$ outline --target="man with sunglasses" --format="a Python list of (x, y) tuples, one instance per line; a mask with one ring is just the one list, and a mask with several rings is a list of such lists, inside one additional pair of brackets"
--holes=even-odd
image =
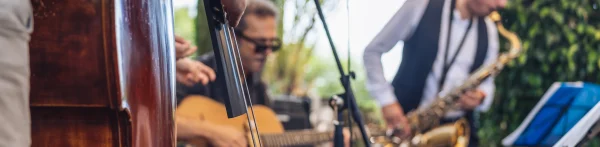
[[(266, 92), (266, 86), (260, 79), (260, 73), (268, 56), (273, 52), (278, 50), (281, 46), (281, 42), (277, 37), (277, 16), (279, 13), (276, 7), (272, 2), (265, 0), (248, 0), (246, 9), (239, 23), (235, 28), (236, 38), (238, 45), (249, 92), (253, 104), (268, 105), (268, 96)], [(209, 97), (222, 103), (227, 94), (225, 90), (226, 84), (224, 77), (219, 73), (215, 73), (216, 61), (214, 54), (211, 52), (200, 56), (195, 59), (183, 58), (177, 61), (177, 94), (178, 105), (186, 96), (193, 95), (201, 95)], [(177, 135), (179, 139), (202, 138), (206, 139), (215, 146), (224, 146), (247, 147), (246, 134), (229, 127), (204, 121), (188, 121), (183, 118), (176, 118), (177, 122)]]

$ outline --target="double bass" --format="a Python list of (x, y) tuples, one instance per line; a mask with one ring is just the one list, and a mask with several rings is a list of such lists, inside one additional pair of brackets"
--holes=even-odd
[[(31, 85), (30, 102), (32, 133), (32, 146), (69, 146), (162, 147), (175, 146), (176, 138), (174, 117), (175, 105), (175, 63), (172, 1), (165, 0), (31, 0), (34, 12), (34, 31), (31, 35), (30, 46)], [(205, 0), (213, 48), (219, 62), (217, 71), (226, 77), (229, 95), (226, 101), (227, 113), (230, 118), (247, 113), (247, 92), (235, 37), (227, 24), (226, 15), (220, 0)]]
[(47, 146), (52, 147), (87, 146), (114, 147), (163, 147), (174, 146), (176, 141), (174, 118), (175, 97), (174, 92), (174, 68), (175, 64), (172, 9), (171, 0), (31, 0), (33, 8), (34, 31), (31, 35), (30, 46), (31, 87), (30, 96), (30, 105), (33, 147)]

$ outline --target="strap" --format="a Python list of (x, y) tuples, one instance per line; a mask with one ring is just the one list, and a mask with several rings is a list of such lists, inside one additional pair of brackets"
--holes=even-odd
[(474, 61), (471, 67), (470, 72), (471, 73), (475, 72), (484, 62), (487, 55), (488, 49), (489, 48), (488, 41), (488, 37), (487, 26), (485, 22), (485, 17), (479, 17), (478, 22), (478, 39), (477, 50), (476, 52)]
[(456, 0), (452, 0), (451, 5), (449, 16), (448, 28), (448, 32), (446, 38), (445, 53), (443, 63), (444, 63), (443, 70), (441, 76), (441, 78), (438, 83), (438, 89), (440, 92), (446, 80), (449, 69), (452, 66), (461, 50), (462, 50), (462, 46), (463, 46), (466, 39), (468, 33), (472, 26), (473, 22), (473, 18), (470, 18), (469, 23), (462, 38), (460, 42), (457, 50), (452, 58), (449, 63), (447, 62), (448, 54), (449, 50), (450, 38), (452, 35), (452, 23), (454, 15), (454, 11), (456, 3)]

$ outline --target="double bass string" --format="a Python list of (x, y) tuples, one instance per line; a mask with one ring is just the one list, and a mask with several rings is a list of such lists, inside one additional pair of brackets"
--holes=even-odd
[[(262, 145), (255, 117), (251, 98), (247, 84), (246, 78), (244, 78), (243, 84), (242, 88), (245, 88), (245, 91), (243, 95), (243, 98), (245, 105), (247, 111), (249, 106), (250, 108), (250, 112), (247, 112), (247, 119), (250, 132), (252, 140), (253, 147), (257, 147), (257, 146), (255, 141), (257, 137), (259, 143), (258, 143), (260, 147), (262, 147)], [(240, 70), (239, 67), (243, 67), (242, 62), (239, 56), (239, 49), (237, 45), (237, 41), (235, 35), (235, 33), (229, 33), (233, 36), (231, 38), (233, 39), (232, 43), (234, 47), (235, 51), (237, 51), (237, 56), (235, 56), (238, 64), (239, 64), (238, 69), (235, 70), (241, 71), (242, 77), (245, 77), (245, 73), (244, 70)], [(256, 133), (256, 138), (253, 131), (252, 126), (254, 126), (254, 129)], [(249, 113), (251, 113), (252, 117), (252, 119), (250, 119), (250, 114), (248, 114)]]
[[(262, 147), (262, 145), (258, 129), (254, 112), (252, 105), (251, 97), (249, 93), (247, 85), (245, 87), (247, 92), (246, 93), (248, 94), (248, 98), (247, 98), (249, 102), (250, 108), (251, 111), (253, 124), (256, 131), (256, 136), (258, 139), (258, 144)], [(254, 133), (252, 133), (252, 126), (249, 122), (250, 132), (251, 132), (253, 141), (254, 147), (256, 147), (256, 143), (254, 137)], [(250, 123), (250, 116), (248, 113), (247, 118)]]

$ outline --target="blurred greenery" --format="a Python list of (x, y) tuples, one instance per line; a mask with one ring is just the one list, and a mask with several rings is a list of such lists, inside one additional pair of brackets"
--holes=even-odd
[[(312, 51), (315, 49), (314, 42), (307, 41), (307, 37), (311, 35), (320, 36), (325, 39), (323, 31), (318, 34), (313, 34), (315, 29), (315, 24), (321, 23), (317, 16), (314, 6), (314, 1), (308, 0), (298, 0), (292, 1), (274, 0), (280, 9), (281, 16), (286, 13), (294, 13), (293, 22), (289, 24), (280, 25), (279, 35), (288, 41), (284, 43), (283, 49), (271, 56), (267, 64), (263, 73), (263, 79), (269, 84), (271, 93), (275, 95), (293, 95), (301, 97), (311, 96), (325, 99), (337, 94), (341, 94), (344, 90), (340, 82), (340, 75), (334, 60), (331, 56), (325, 56), (317, 55)], [(365, 78), (361, 63), (352, 62), (352, 69), (355, 73), (359, 73), (356, 78), (352, 83), (353, 90), (360, 109), (368, 122), (376, 122), (380, 119), (380, 115), (376, 105), (368, 93), (365, 86)], [(325, 12), (325, 16), (337, 6), (337, 0), (322, 0), (321, 3)], [(294, 5), (295, 9), (282, 9), (286, 3)], [(282, 31), (284, 25), (291, 25), (290, 30)], [(342, 64), (344, 69), (347, 69), (347, 64)], [(280, 20), (280, 24), (283, 24), (284, 18)], [(340, 57), (342, 61), (346, 61), (344, 57)], [(330, 50), (328, 47), (323, 49)]]
[(183, 7), (175, 9), (174, 14), (175, 34), (180, 36), (191, 42), (194, 45), (198, 47), (197, 52), (193, 56), (199, 55), (207, 52), (212, 51), (212, 46), (210, 38), (210, 35), (208, 31), (208, 27), (206, 15), (204, 7), (204, 3), (202, 0), (198, 0), (197, 5), (195, 9), (196, 11), (192, 13), (191, 7)]
[(174, 10), (174, 20), (175, 28), (174, 26), (175, 34), (184, 38), (189, 41), (194, 45), (195, 45), (199, 44), (195, 41), (194, 41), (197, 35), (196, 30), (196, 24), (194, 20), (194, 17), (189, 15), (189, 11), (188, 8), (179, 8)]
[(197, 54), (202, 54), (207, 52), (212, 51), (212, 46), (210, 38), (210, 33), (208, 30), (208, 26), (206, 14), (204, 7), (204, 1), (202, 0), (198, 0), (196, 9), (197, 11), (197, 16), (194, 21), (195, 21), (196, 27), (197, 28), (195, 31), (197, 38), (194, 38), (197, 44), (199, 44)]
[[(501, 140), (516, 128), (539, 100), (550, 85), (557, 82), (584, 81), (594, 83), (600, 83), (600, 61), (598, 57), (600, 49), (600, 33), (599, 29), (600, 13), (598, 9), (599, 0), (514, 0), (509, 2), (506, 9), (500, 12), (503, 18), (503, 24), (507, 29), (516, 33), (521, 39), (524, 51), (520, 57), (509, 64), (496, 79), (496, 89), (494, 102), (490, 112), (481, 114), (480, 121), (481, 128), (478, 133), (481, 139), (480, 146), (487, 146), (491, 147), (500, 146)], [(507, 49), (509, 44), (503, 39), (502, 49)], [(590, 146), (599, 146), (596, 142)]]

